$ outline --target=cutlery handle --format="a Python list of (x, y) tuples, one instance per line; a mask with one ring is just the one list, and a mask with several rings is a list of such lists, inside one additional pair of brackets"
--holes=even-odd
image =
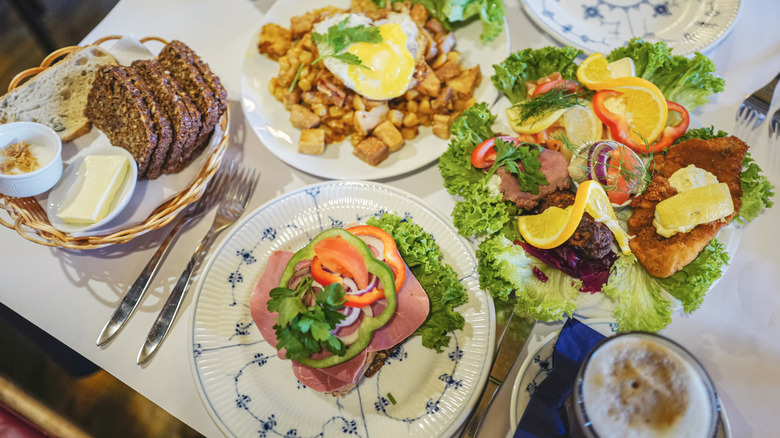
[(118, 306), (104, 327), (96, 342), (98, 346), (103, 346), (116, 336), (116, 335), (124, 326), (136, 309), (140, 300), (145, 294), (150, 284), (152, 279), (158, 270), (165, 255), (174, 237), (180, 229), (187, 221), (183, 219), (178, 221), (139, 275)]
[(484, 419), (485, 415), (501, 385), (501, 383), (489, 377), (478, 401), (477, 407), (472, 412), (461, 434), (461, 438), (472, 438), (476, 436), (482, 421)]
[(156, 352), (168, 333), (171, 326), (179, 312), (182, 303), (189, 289), (191, 276), (201, 262), (208, 247), (220, 231), (212, 227), (201, 241), (170, 294), (148, 334), (145, 342), (137, 358), (137, 364), (142, 365), (148, 361)]

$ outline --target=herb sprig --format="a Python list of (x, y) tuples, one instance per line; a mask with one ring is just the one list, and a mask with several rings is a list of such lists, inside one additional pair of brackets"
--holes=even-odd
[(584, 92), (572, 92), (560, 87), (555, 87), (549, 91), (538, 96), (516, 103), (511, 107), (518, 110), (519, 122), (522, 124), (532, 117), (539, 119), (552, 112), (581, 104), (582, 100), (586, 97)]
[[(269, 311), (278, 313), (277, 323), (273, 326), (278, 342), (277, 349), (286, 348), (285, 358), (293, 360), (306, 358), (324, 349), (336, 355), (344, 355), (346, 351), (344, 343), (330, 332), (347, 316), (338, 311), (343, 307), (345, 292), (341, 284), (335, 283), (325, 287), (318, 291), (314, 291), (312, 278), (305, 278), (295, 290), (282, 287), (273, 288), (270, 292), (270, 298), (267, 305)], [(306, 303), (313, 303), (307, 307)]]
[[(379, 27), (360, 25), (352, 27), (346, 27), (350, 17), (349, 15), (337, 24), (329, 27), (326, 34), (312, 32), (312, 41), (317, 44), (325, 43), (331, 47), (332, 51), (320, 54), (310, 65), (314, 65), (323, 59), (329, 57), (338, 59), (348, 64), (367, 68), (359, 57), (349, 52), (342, 52), (344, 49), (355, 43), (362, 42), (377, 44), (383, 41)], [(305, 63), (301, 63), (289, 89), (289, 93), (293, 91), (303, 69)]]
[[(537, 195), (540, 193), (539, 186), (548, 184), (546, 177), (541, 171), (541, 164), (538, 159), (543, 147), (530, 143), (522, 143), (516, 147), (510, 142), (505, 141), (500, 138), (496, 138), (494, 147), (497, 153), (495, 162), (486, 175), (486, 181), (489, 180), (499, 167), (504, 166), (506, 170), (516, 176), (520, 185), (521, 190)], [(524, 168), (521, 170), (518, 164), (518, 160)]]

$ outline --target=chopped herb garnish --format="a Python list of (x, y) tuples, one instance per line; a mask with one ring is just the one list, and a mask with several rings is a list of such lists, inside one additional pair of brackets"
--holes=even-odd
[(391, 393), (388, 392), (387, 395), (388, 400), (390, 401), (392, 405), (396, 405), (396, 401)]
[[(511, 142), (506, 142), (500, 138), (496, 138), (494, 147), (497, 153), (495, 162), (486, 175), (486, 181), (489, 180), (499, 167), (504, 166), (507, 171), (517, 176), (521, 190), (537, 195), (540, 193), (539, 186), (549, 184), (544, 174), (541, 171), (541, 164), (538, 159), (543, 147), (530, 143), (522, 143), (515, 148)], [(523, 171), (519, 168), (518, 161), (523, 165)]]
[[(332, 48), (332, 52), (322, 53), (310, 65), (314, 65), (323, 59), (330, 57), (338, 59), (348, 64), (367, 68), (359, 57), (349, 52), (340, 53), (346, 48), (355, 43), (362, 42), (375, 44), (383, 42), (379, 27), (361, 25), (350, 27), (346, 27), (350, 17), (348, 16), (337, 24), (329, 27), (326, 34), (312, 32), (312, 41), (317, 44), (326, 43)], [(288, 91), (292, 92), (304, 67), (304, 63), (301, 63), (290, 87)]]
[[(278, 342), (277, 349), (286, 348), (285, 358), (293, 360), (304, 359), (324, 349), (335, 355), (344, 355), (346, 350), (344, 343), (330, 332), (346, 317), (339, 311), (343, 306), (345, 292), (341, 284), (335, 283), (325, 287), (319, 291), (315, 291), (312, 278), (306, 277), (295, 290), (282, 287), (273, 288), (270, 292), (270, 298), (267, 305), (269, 311), (278, 313), (277, 323), (273, 326)], [(313, 303), (310, 307), (304, 303)]]

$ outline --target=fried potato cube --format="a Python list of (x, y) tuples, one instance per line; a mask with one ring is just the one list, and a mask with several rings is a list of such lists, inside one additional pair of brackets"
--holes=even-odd
[(353, 153), (359, 158), (365, 162), (373, 166), (377, 166), (388, 157), (390, 151), (388, 146), (378, 138), (372, 136), (366, 138), (362, 141), (354, 148)]
[(457, 77), (462, 73), (463, 69), (456, 61), (448, 60), (440, 66), (434, 70), (436, 75), (441, 82), (446, 82)]
[(433, 123), (432, 130), (434, 135), (443, 139), (448, 139), (450, 136), (450, 116), (442, 114), (435, 114), (433, 117)]
[(424, 26), (427, 21), (429, 17), (429, 13), (427, 9), (420, 3), (416, 3), (412, 5), (409, 14), (413, 21), (420, 26)]
[(287, 53), (291, 47), (292, 35), (291, 31), (274, 23), (270, 23), (263, 26), (258, 45), (259, 52), (263, 54), (267, 54), (270, 58), (275, 60)]
[(423, 63), (424, 72), (423, 73), (424, 76), (415, 89), (422, 94), (429, 96), (434, 97), (438, 96), (441, 86), (441, 82), (436, 75), (434, 71), (427, 63)]
[(465, 71), (457, 77), (447, 82), (447, 86), (449, 86), (461, 97), (470, 97), (475, 87), (478, 85), (478, 81), (480, 77), (479, 65)]
[(298, 152), (306, 154), (317, 155), (324, 153), (325, 141), (325, 130), (320, 128), (313, 129), (303, 129), (301, 132), (301, 139), (300, 137)]
[(390, 120), (386, 120), (379, 125), (374, 129), (373, 134), (388, 146), (390, 153), (397, 151), (404, 145), (405, 140), (400, 132)]
[(302, 130), (314, 128), (320, 124), (320, 118), (309, 109), (299, 104), (293, 104), (290, 109), (290, 121), (294, 128)]

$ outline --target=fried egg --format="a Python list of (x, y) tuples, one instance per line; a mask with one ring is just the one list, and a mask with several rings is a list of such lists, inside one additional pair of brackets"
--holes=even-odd
[[(411, 87), (416, 64), (423, 48), (418, 40), (419, 32), (417, 26), (407, 13), (391, 13), (385, 18), (374, 21), (362, 14), (352, 13), (334, 15), (314, 25), (314, 33), (327, 34), (330, 27), (338, 24), (348, 17), (346, 27), (355, 27), (361, 25), (379, 28), (383, 41), (377, 44), (362, 42), (354, 43), (342, 50), (356, 56), (361, 60), (362, 66), (349, 64), (335, 58), (329, 57), (323, 59), (325, 67), (348, 87), (360, 95), (373, 100), (384, 100), (401, 96)], [(332, 52), (332, 48), (325, 42), (317, 44), (320, 54)]]

